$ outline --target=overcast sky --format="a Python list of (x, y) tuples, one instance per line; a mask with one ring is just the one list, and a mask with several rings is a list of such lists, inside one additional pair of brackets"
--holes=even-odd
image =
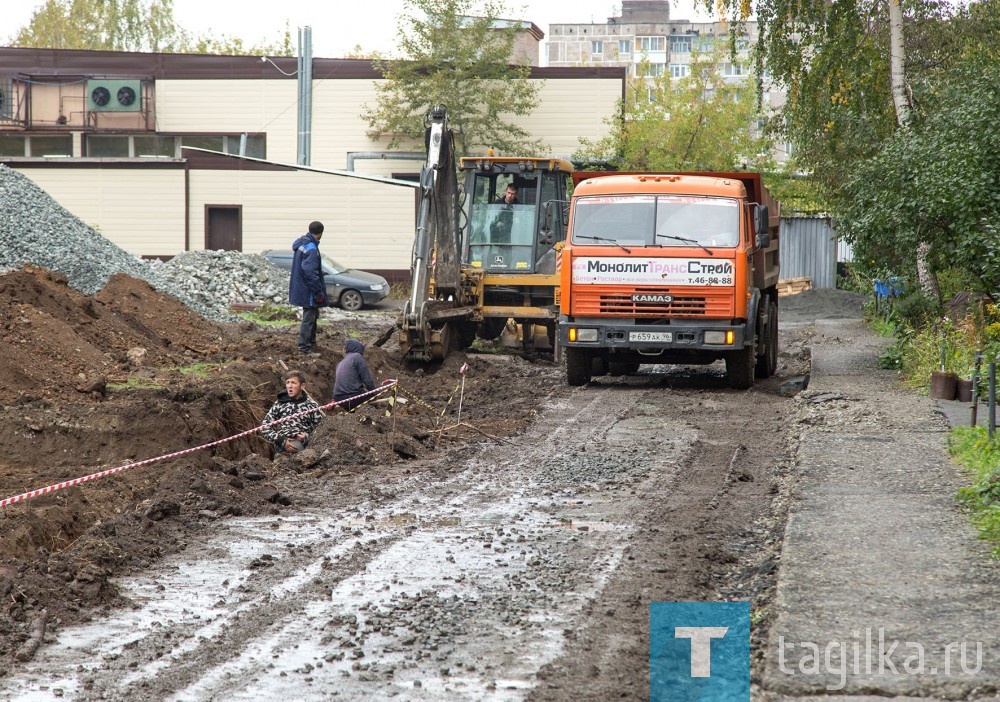
[[(203, 0), (173, 0), (175, 18), (182, 27), (197, 34), (206, 33), (210, 30), (240, 37), (249, 43), (276, 39), (284, 29), (287, 20), (295, 45), (299, 26), (312, 26), (314, 57), (339, 58), (359, 44), (365, 49), (376, 49), (389, 53), (393, 51), (398, 18), (403, 8), (403, 0), (370, 0), (366, 2), (347, 0), (320, 2), (316, 0), (244, 0), (241, 4)], [(604, 23), (609, 16), (619, 15), (620, 1), (604, 0), (535, 0), (524, 2), (512, 0), (505, 18), (530, 20), (549, 36), (549, 23)], [(42, 0), (3, 0), (3, 22), (0, 28), (0, 40), (9, 41), (20, 27), (29, 22), (35, 8), (42, 4)], [(707, 20), (707, 16), (693, 12), (693, 0), (680, 0), (671, 5), (671, 17), (676, 19)]]

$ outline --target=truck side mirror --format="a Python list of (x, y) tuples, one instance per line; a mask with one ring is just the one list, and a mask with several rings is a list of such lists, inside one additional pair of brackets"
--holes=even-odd
[(769, 217), (769, 211), (767, 205), (754, 204), (755, 244), (755, 248), (767, 248), (770, 244)]

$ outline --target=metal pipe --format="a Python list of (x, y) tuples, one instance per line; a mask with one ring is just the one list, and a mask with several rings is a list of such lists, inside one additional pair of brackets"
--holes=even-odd
[(296, 75), (297, 79), (297, 150), (296, 163), (299, 165), (304, 165), (304, 146), (303, 142), (304, 124), (304, 97), (303, 93), (304, 83), (304, 32), (302, 27), (299, 27), (298, 34), (297, 69)]
[(304, 105), (303, 109), (304, 125), (304, 160), (301, 165), (311, 165), (312, 103), (313, 97), (312, 87), (313, 77), (313, 58), (312, 35), (311, 26), (304, 27), (305, 37), (304, 68), (305, 72), (304, 83)]

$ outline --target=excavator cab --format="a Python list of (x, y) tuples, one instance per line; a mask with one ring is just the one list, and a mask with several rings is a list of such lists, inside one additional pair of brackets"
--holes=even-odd
[[(466, 348), (478, 338), (497, 339), (511, 318), (523, 331), (523, 349), (532, 349), (532, 330), (539, 326), (552, 344), (558, 315), (558, 278), (555, 257), (566, 235), (566, 204), (570, 196), (572, 164), (560, 158), (463, 157), (455, 169), (454, 141), (444, 106), (435, 106), (427, 117), (425, 140), (428, 155), (420, 177), (420, 201), (411, 267), (411, 292), (401, 315), (399, 341), (404, 357), (410, 361), (424, 362), (444, 359), (452, 347)], [(509, 185), (517, 189), (516, 201), (503, 200)]]
[[(555, 273), (555, 243), (565, 240), (566, 226), (562, 204), (568, 200), (572, 166), (565, 160), (546, 158), (461, 158), (460, 169), (464, 183), (462, 265), (494, 274)], [(510, 185), (517, 189), (516, 201), (510, 203), (504, 202), (504, 194)]]

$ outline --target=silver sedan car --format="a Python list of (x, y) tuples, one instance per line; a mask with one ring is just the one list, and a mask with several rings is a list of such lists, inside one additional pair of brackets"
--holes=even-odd
[[(327, 256), (321, 254), (322, 268), (329, 298), (342, 308), (349, 311), (356, 311), (365, 306), (374, 306), (389, 295), (389, 283), (382, 277), (372, 273), (345, 267)], [(272, 263), (285, 270), (291, 271), (293, 256), (292, 251), (266, 250), (261, 254)]]

